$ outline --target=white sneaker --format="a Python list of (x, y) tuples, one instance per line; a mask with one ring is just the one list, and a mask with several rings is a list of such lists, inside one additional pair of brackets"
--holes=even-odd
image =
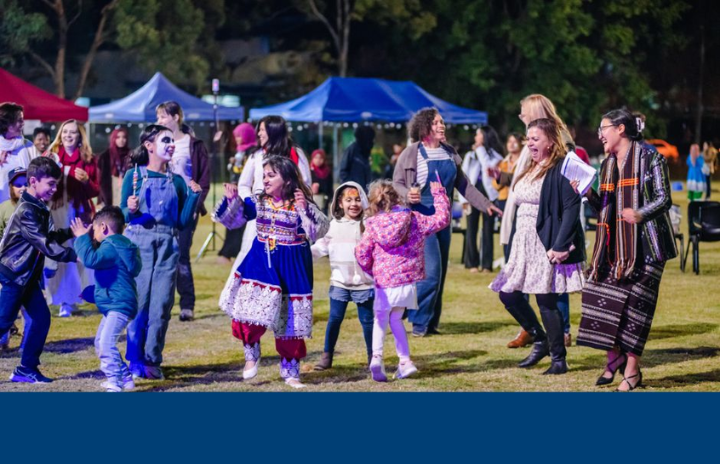
[(286, 385), (290, 386), (295, 389), (302, 389), (306, 388), (306, 385), (302, 384), (299, 378), (289, 377), (291, 378), (286, 378), (285, 381)]
[(123, 388), (119, 385), (115, 383), (108, 381), (104, 381), (101, 385), (102, 388), (105, 388), (106, 392), (122, 392)]
[(383, 361), (383, 357), (374, 355), (372, 358), (370, 365), (370, 370), (372, 379), (377, 382), (387, 382), (387, 377), (384, 366)]
[(123, 391), (131, 391), (135, 389), (136, 387), (132, 376), (128, 377), (130, 378), (124, 378), (122, 382), (122, 387)]
[(72, 316), (73, 308), (72, 306), (67, 304), (63, 303), (60, 308), (59, 313), (59, 317), (67, 318)]
[(403, 379), (408, 377), (418, 372), (418, 370), (415, 365), (411, 361), (407, 361), (407, 362), (399, 364), (396, 372), (394, 376), (397, 379)]
[(255, 363), (253, 367), (248, 369), (246, 368), (243, 369), (243, 379), (245, 380), (249, 380), (257, 376), (258, 372), (259, 360), (254, 362)]

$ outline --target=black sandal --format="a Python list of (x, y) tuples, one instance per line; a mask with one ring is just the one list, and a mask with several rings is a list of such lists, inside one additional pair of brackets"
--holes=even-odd
[[(630, 388), (626, 390), (627, 392), (632, 391), (638, 388), (642, 388), (643, 387), (642, 380), (642, 373), (638, 368), (638, 372), (634, 375), (627, 377), (623, 376), (623, 381), (627, 383)], [(639, 378), (637, 382), (634, 386), (631, 384), (629, 380), (636, 377), (640, 377)], [(619, 390), (619, 387), (614, 391), (619, 392), (625, 392), (621, 390)]]
[[(615, 373), (619, 370), (622, 376), (624, 374), (625, 368), (627, 364), (627, 354), (621, 353), (612, 361), (607, 364), (605, 370), (601, 376), (597, 380), (595, 386), (602, 386), (610, 384), (614, 381)], [(614, 369), (612, 367), (618, 360), (624, 358), (623, 362)], [(604, 372), (609, 372), (613, 375), (609, 378), (604, 377)]]

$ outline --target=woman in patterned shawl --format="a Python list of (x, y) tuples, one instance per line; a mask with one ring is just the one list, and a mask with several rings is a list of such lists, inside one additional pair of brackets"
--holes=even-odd
[(577, 344), (607, 351), (607, 366), (595, 385), (606, 385), (612, 383), (616, 371), (620, 369), (623, 379), (617, 391), (630, 391), (642, 385), (640, 361), (655, 311), (660, 282), (666, 261), (678, 255), (668, 212), (672, 204), (667, 163), (663, 156), (650, 147), (641, 143), (643, 123), (625, 109), (612, 110), (604, 116), (598, 129), (598, 135), (608, 156), (601, 166), (599, 194), (590, 188), (586, 195), (598, 215), (597, 237), (590, 266), (588, 280), (582, 296), (582, 313)]

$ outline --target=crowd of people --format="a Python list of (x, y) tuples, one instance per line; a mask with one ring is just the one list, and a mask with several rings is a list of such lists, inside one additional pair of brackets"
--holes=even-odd
[[(397, 146), (385, 178), (373, 179), (369, 160), (375, 134), (371, 127), (359, 126), (340, 166), (340, 185), (335, 189), (330, 165), (322, 148), (307, 156), (292, 140), (285, 119), (267, 115), (254, 126), (244, 122), (233, 130), (237, 151), (227, 164), (232, 180), (211, 212), (203, 204), (210, 187), (207, 149), (184, 122), (182, 108), (174, 101), (157, 106), (157, 122), (144, 127), (135, 150), (126, 128), (111, 132), (109, 149), (95, 157), (82, 124), (72, 120), (63, 122), (51, 144), (48, 131), (36, 130), (33, 143), (23, 138), (23, 108), (10, 102), (0, 105), (0, 283), (0, 336), (10, 334), (22, 307), (24, 321), (21, 362), (11, 375), (13, 382), (52, 382), (37, 369), (51, 320), (48, 303), (59, 306), (61, 316), (70, 316), (83, 300), (94, 303), (103, 315), (94, 341), (108, 392), (132, 390), (136, 379), (163, 380), (163, 351), (176, 290), (180, 293), (180, 321), (193, 321), (195, 298), (189, 248), (200, 216), (207, 214), (228, 229), (218, 260), (234, 265), (219, 297), (219, 307), (229, 316), (232, 335), (242, 343), (245, 360), (243, 380), (255, 378), (261, 365), (261, 338), (269, 328), (274, 334), (281, 378), (291, 388), (304, 388), (300, 368), (313, 327), (313, 262), (328, 256), (331, 270), (330, 309), (322, 357), (313, 369), (332, 370), (337, 340), (349, 302), (355, 303), (363, 333), (369, 374), (374, 381), (387, 382), (382, 346), (389, 325), (399, 360), (394, 377), (401, 380), (417, 373), (403, 319), (410, 321), (414, 338), (439, 334), (451, 239), (451, 207), (455, 190), (468, 216), (463, 263), (472, 272), (494, 272), (493, 234), (499, 225), (504, 265), (489, 286), (519, 325), (519, 335), (507, 345), (512, 348), (532, 347), (518, 365), (528, 369), (549, 356), (550, 365), (543, 374), (560, 375), (569, 371), (566, 347), (571, 344), (568, 293), (582, 292), (582, 315), (576, 343), (607, 352), (607, 364), (596, 385), (611, 384), (617, 371), (623, 375), (617, 390), (628, 391), (642, 386), (641, 356), (650, 330), (665, 262), (677, 254), (668, 212), (672, 202), (666, 160), (642, 140), (643, 120), (622, 108), (602, 116), (597, 133), (606, 155), (600, 169), (598, 187), (580, 191), (578, 180), (566, 178), (561, 167), (566, 156), (583, 154), (549, 98), (535, 94), (521, 100), (519, 117), (526, 126), (526, 134), (510, 133), (503, 144), (493, 127), (483, 126), (476, 131), (473, 147), (463, 159), (447, 139), (444, 119), (435, 107), (418, 111), (408, 125), (409, 144)], [(591, 255), (587, 257), (581, 209), (586, 202), (597, 212), (597, 238)], [(124, 330), (128, 334), (125, 360), (116, 346)], [(699, 166), (697, 153), (691, 152), (688, 165)], [(534, 294), (541, 319), (532, 308), (529, 296)]]

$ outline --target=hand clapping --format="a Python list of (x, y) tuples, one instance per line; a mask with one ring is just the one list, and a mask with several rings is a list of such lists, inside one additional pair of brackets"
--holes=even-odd
[(82, 219), (75, 217), (70, 225), (70, 227), (74, 235), (79, 238), (83, 235), (87, 234), (91, 229), (92, 225), (87, 226), (83, 224)]

